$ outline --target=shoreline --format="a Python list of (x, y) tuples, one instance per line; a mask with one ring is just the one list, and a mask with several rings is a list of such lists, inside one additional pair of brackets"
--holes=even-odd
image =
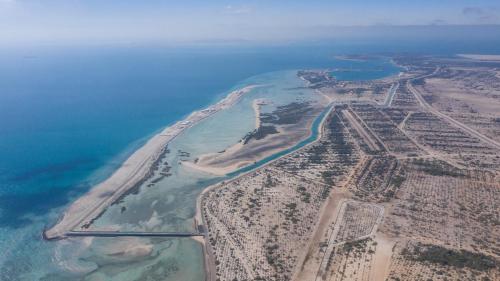
[[(253, 154), (254, 157), (242, 159), (238, 158), (238, 155), (230, 155), (244, 149), (245, 144), (241, 141), (230, 146), (222, 152), (226, 155), (229, 154), (230, 160), (224, 165), (220, 165), (209, 162), (221, 155), (221, 152), (209, 153), (202, 155), (194, 161), (182, 161), (181, 164), (188, 168), (217, 176), (231, 176), (240, 171), (249, 167), (262, 165), (262, 161), (268, 162), (268, 159), (283, 153), (288, 154), (290, 150), (301, 149), (296, 146), (303, 146), (305, 142), (310, 142), (311, 140), (314, 123), (331, 107), (332, 103), (330, 99), (325, 98), (327, 105), (320, 107), (321, 111), (318, 112), (315, 117), (304, 125), (304, 129), (308, 127), (307, 134), (300, 135), (294, 142), (282, 143), (283, 139), (264, 139), (258, 141), (263, 141), (267, 145), (272, 145), (273, 148), (257, 154)], [(255, 115), (255, 123), (256, 129), (260, 127), (260, 116), (261, 112), (260, 107), (268, 103), (263, 99), (255, 99), (252, 104)], [(326, 96), (319, 94), (323, 97)]]
[[(208, 165), (200, 165), (190, 161), (183, 161), (180, 163), (184, 166), (194, 170), (210, 174), (217, 176), (224, 176), (232, 172), (249, 165), (253, 163), (254, 162), (248, 161), (238, 162), (234, 164), (228, 166), (220, 167), (212, 167)], [(235, 149), (235, 150), (239, 149), (242, 145), (238, 143), (230, 148), (231, 149)], [(265, 158), (273, 154), (267, 155), (266, 153)]]
[(261, 99), (254, 99), (252, 103), (252, 107), (254, 111), (255, 117), (255, 129), (257, 129), (260, 127), (261, 123), (260, 119), (261, 111), (261, 106), (268, 104), (265, 99)]
[(43, 230), (43, 238), (46, 240), (55, 240), (65, 238), (65, 233), (92, 221), (100, 215), (114, 202), (120, 198), (144, 179), (150, 171), (155, 162), (160, 158), (162, 153), (167, 147), (169, 143), (186, 130), (194, 126), (203, 120), (222, 110), (226, 109), (237, 103), (243, 95), (254, 89), (258, 85), (249, 85), (242, 88), (232, 91), (228, 95), (218, 102), (204, 109), (193, 112), (184, 119), (173, 124), (152, 137), (141, 147), (128, 157), (126, 161), (107, 179), (91, 188), (87, 193), (80, 197), (67, 208), (57, 222), (51, 228)]
[(500, 55), (488, 54), (456, 54), (457, 57), (467, 59), (483, 61), (488, 62), (499, 62), (500, 60)]
[[(210, 191), (218, 187), (223, 183), (231, 182), (237, 180), (241, 177), (253, 172), (258, 169), (265, 167), (286, 156), (308, 147), (314, 144), (322, 138), (324, 123), (336, 106), (332, 103), (327, 106), (326, 112), (318, 125), (318, 132), (316, 138), (298, 149), (290, 151), (289, 152), (252, 169), (243, 172), (227, 180), (222, 181), (206, 187), (198, 195), (196, 199), (196, 211), (194, 217), (194, 221), (195, 225), (202, 225), (206, 227), (206, 222), (203, 215), (202, 201), (205, 194)], [(215, 271), (215, 264), (212, 251), (208, 242), (208, 228), (204, 229), (205, 233), (204, 240), (195, 239), (202, 245), (204, 257), (205, 269), (205, 281), (212, 281), (216, 280)], [(307, 139), (313, 135), (314, 128), (311, 125), (309, 135)], [(238, 170), (234, 171), (238, 173)]]
[[(293, 145), (289, 145), (291, 146), (282, 147), (271, 150), (257, 158), (252, 160), (248, 159), (239, 161), (231, 164), (219, 167), (209, 164), (201, 164), (205, 159), (212, 157), (216, 157), (221, 153), (209, 153), (200, 155), (196, 162), (190, 161), (182, 161), (181, 164), (187, 168), (218, 176), (225, 176), (233, 172), (250, 165), (255, 163), (260, 160), (271, 156), (279, 152), (293, 147)], [(268, 104), (263, 98), (253, 99), (252, 106), (255, 116), (255, 129), (258, 129), (261, 125), (260, 117), (261, 113), (261, 106)], [(223, 153), (233, 153), (243, 149), (244, 145), (241, 141), (234, 144), (225, 149)], [(305, 138), (307, 138), (311, 135), (309, 135)]]

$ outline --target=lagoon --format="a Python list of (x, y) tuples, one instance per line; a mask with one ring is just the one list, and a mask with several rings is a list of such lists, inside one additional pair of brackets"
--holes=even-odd
[[(4, 254), (0, 259), (0, 276), (6, 280), (98, 280), (136, 280), (144, 277), (159, 278), (170, 276), (171, 280), (201, 280), (203, 276), (200, 246), (195, 241), (174, 239), (116, 239), (111, 242), (105, 238), (67, 240), (54, 243), (43, 241), (40, 235), (43, 228), (56, 220), (67, 204), (107, 177), (135, 150), (155, 133), (192, 112), (215, 102), (232, 90), (255, 82), (268, 85), (246, 97), (232, 108), (204, 121), (181, 136), (170, 147), (172, 152), (166, 159), (172, 166), (172, 176), (156, 186), (127, 197), (123, 203), (112, 208), (97, 222), (97, 226), (116, 225), (123, 229), (191, 230), (195, 198), (201, 189), (221, 179), (179, 167), (177, 150), (188, 151), (193, 156), (222, 149), (238, 140), (254, 127), (251, 100), (261, 97), (272, 98), (277, 105), (308, 96), (307, 91), (288, 91), (294, 85), (302, 85), (295, 73), (296, 69), (310, 68), (350, 67), (353, 63), (333, 59), (328, 49), (310, 53), (309, 49), (273, 50), (245, 50), (226, 52), (218, 50), (177, 50), (154, 48), (123, 48), (119, 49), (67, 49), (17, 50), (0, 56), (0, 126), (0, 247)], [(363, 67), (373, 70), (373, 65), (382, 64), (381, 70), (370, 77), (381, 78), (398, 70), (383, 60), (378, 62), (354, 62), (356, 70)], [(127, 258), (116, 258), (116, 251), (123, 243), (137, 245)], [(125, 205), (125, 216), (120, 212)]]

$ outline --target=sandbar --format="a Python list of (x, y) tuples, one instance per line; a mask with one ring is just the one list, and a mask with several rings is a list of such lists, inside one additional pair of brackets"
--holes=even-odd
[(150, 173), (153, 166), (163, 154), (170, 142), (187, 129), (218, 112), (230, 107), (240, 100), (243, 95), (250, 91), (258, 85), (250, 85), (234, 91), (217, 103), (205, 109), (191, 113), (187, 118), (165, 129), (151, 138), (140, 148), (136, 151), (107, 179), (94, 187), (87, 193), (71, 204), (57, 223), (52, 227), (44, 231), (43, 236), (47, 240), (64, 238), (67, 232), (83, 226), (91, 224), (93, 220), (105, 211), (107, 207), (119, 199), (130, 190), (137, 187), (146, 176)]

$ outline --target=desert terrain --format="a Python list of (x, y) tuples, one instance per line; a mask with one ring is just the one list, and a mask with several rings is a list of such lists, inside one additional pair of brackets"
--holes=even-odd
[(325, 70), (304, 70), (297, 73), (308, 85), (335, 105), (324, 120), (317, 140), (262, 167), (210, 187), (200, 197), (200, 214), (207, 227), (206, 249), (212, 280), (500, 280), (500, 80), (499, 73), (500, 63), (488, 57), (435, 57), (395, 56), (392, 60), (404, 70), (400, 75), (376, 81), (338, 81)]

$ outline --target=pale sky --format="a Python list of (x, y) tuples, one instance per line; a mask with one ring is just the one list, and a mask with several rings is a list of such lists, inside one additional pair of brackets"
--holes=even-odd
[(170, 42), (229, 41), (233, 40), (262, 41), (297, 40), (310, 38), (335, 36), (335, 27), (344, 26), (397, 26), (416, 25), (425, 26), (448, 25), (500, 25), (500, 0), (424, 0), (414, 1), (392, 0), (330, 0), (308, 1), (286, 0), (226, 0), (187, 0), (179, 1), (143, 0), (0, 0), (0, 44), (46, 42), (136, 42), (147, 41)]

